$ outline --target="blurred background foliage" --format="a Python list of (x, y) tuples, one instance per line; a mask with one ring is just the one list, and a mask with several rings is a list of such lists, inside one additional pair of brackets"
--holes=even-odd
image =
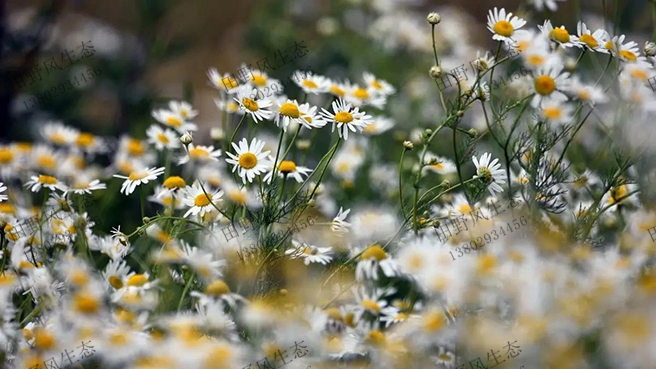
[[(257, 61), (297, 42), (304, 42), (309, 51), (307, 55), (271, 73), (274, 78), (286, 81), (295, 69), (306, 68), (334, 79), (360, 82), (362, 71), (369, 71), (397, 87), (397, 95), (391, 99), (386, 113), (397, 121), (397, 129), (386, 133), (380, 140), (388, 140), (391, 149), (371, 154), (382, 155), (386, 161), (396, 162), (402, 148), (396, 143), (407, 138), (412, 128), (426, 128), (439, 118), (434, 111), (420, 112), (427, 99), (437, 102), (437, 91), (417, 89), (416, 77), (430, 81), (427, 72), (433, 61), (432, 53), (419, 54), (404, 47), (390, 49), (368, 37), (369, 28), (379, 15), (379, 10), (395, 0), (267, 0), (263, 1), (167, 0), (116, 0), (108, 2), (76, 0), (0, 0), (1, 29), (0, 72), (3, 82), (0, 88), (0, 138), (3, 143), (18, 141), (33, 142), (37, 137), (40, 124), (49, 120), (58, 120), (97, 135), (116, 137), (127, 134), (143, 140), (147, 126), (153, 122), (150, 111), (172, 99), (190, 101), (200, 114), (196, 121), (200, 128), (195, 141), (210, 144), (209, 128), (220, 126), (221, 115), (214, 102), (218, 96), (208, 83), (206, 71), (213, 66), (221, 72), (236, 73), (242, 63), (254, 65)], [(649, 34), (652, 28), (652, 17), (649, 0), (570, 0), (559, 4), (558, 13), (548, 15), (555, 24), (563, 24), (575, 31), (579, 3), (586, 13), (606, 16), (616, 24), (617, 31), (639, 42), (646, 40), (635, 34)], [(487, 10), (495, 6), (515, 9), (526, 18), (543, 19), (545, 15), (535, 14), (522, 2), (514, 0), (460, 0), (434, 1), (398, 0), (422, 19), (430, 11), (442, 11), (450, 6), (462, 12), (462, 26), (482, 51), (495, 47), (485, 27)], [(30, 68), (53, 57), (59, 58), (63, 51), (79, 46), (83, 42), (90, 42), (95, 48), (94, 56), (18, 89), (10, 83), (20, 77), (25, 78)], [(120, 223), (129, 229), (140, 222), (137, 202), (129, 201), (126, 196), (99, 201), (102, 206), (92, 208), (92, 218), (104, 217), (100, 229), (108, 231), (111, 225)], [(27, 110), (30, 99), (73, 78), (82, 72), (96, 68), (102, 72), (90, 81)], [(347, 198), (335, 200), (374, 199), (377, 195), (370, 191), (345, 191)], [(314, 149), (321, 153), (326, 152), (331, 137), (327, 135)], [(435, 149), (438, 154), (448, 155), (453, 150), (449, 141)], [(300, 97), (298, 88), (287, 82), (287, 96)], [(368, 177), (358, 175), (358, 188), (369, 188)], [(120, 180), (110, 180), (106, 194), (118, 189)], [(430, 34), (430, 27), (424, 23), (424, 37)], [(106, 166), (111, 157), (98, 158)], [(586, 153), (577, 153), (583, 160)], [(446, 11), (443, 17), (454, 13)]]

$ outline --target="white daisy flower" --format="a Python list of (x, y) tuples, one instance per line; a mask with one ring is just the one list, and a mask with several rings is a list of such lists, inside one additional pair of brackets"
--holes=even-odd
[(519, 34), (527, 32), (518, 29), (526, 25), (526, 21), (516, 16), (513, 17), (512, 13), (506, 14), (504, 7), (499, 11), (495, 6), (494, 11), (490, 10), (487, 17), (488, 21), (487, 25), (488, 30), (494, 34), (493, 37), (494, 40), (503, 41), (504, 43), (511, 44), (515, 42), (514, 37)]
[(269, 109), (273, 104), (271, 100), (265, 97), (262, 92), (248, 85), (242, 85), (237, 92), (235, 100), (239, 105), (241, 110), (250, 115), (253, 119), (255, 123), (262, 120), (267, 120), (271, 119), (273, 112)]
[(385, 105), (387, 100), (386, 95), (382, 94), (372, 87), (365, 88), (361, 86), (356, 84), (347, 89), (345, 100), (350, 103), (357, 107), (361, 107), (364, 105), (369, 105), (379, 109), (383, 109)]
[(389, 277), (393, 277), (400, 274), (400, 270), (397, 263), (386, 253), (382, 246), (375, 244), (366, 248), (359, 257), (359, 260), (356, 266), (356, 280), (360, 282), (366, 280), (379, 280), (379, 267), (385, 276)]
[(574, 76), (571, 81), (569, 92), (577, 99), (592, 106), (598, 103), (603, 103), (608, 102), (609, 99), (606, 95), (602, 87), (592, 86), (594, 85), (587, 85), (581, 82), (578, 76)]
[[(270, 78), (267, 73), (257, 70), (249, 68), (246, 64), (242, 64), (242, 65), (239, 71), (245, 71), (239, 77), (248, 77), (248, 80), (242, 79), (245, 82), (249, 83), (255, 88), (259, 90), (267, 89), (271, 89), (274, 85), (278, 87), (282, 86), (281, 82), (276, 79)], [(247, 75), (250, 74), (250, 76)]]
[(246, 139), (244, 138), (240, 141), (238, 147), (233, 141), (232, 145), (237, 155), (227, 152), (228, 158), (226, 158), (226, 162), (233, 165), (233, 173), (237, 170), (244, 183), (248, 182), (252, 184), (254, 177), (266, 172), (269, 163), (266, 159), (270, 152), (271, 151), (262, 151), (262, 150), (266, 142), (253, 138), (249, 147)]
[(635, 41), (628, 41), (625, 45), (624, 41), (627, 36), (624, 35), (613, 37), (612, 42), (612, 50), (614, 55), (617, 55), (620, 60), (631, 63), (640, 61), (647, 62), (646, 58), (640, 55), (640, 49), (638, 45)]
[(235, 94), (238, 90), (239, 84), (237, 79), (233, 76), (228, 73), (221, 75), (215, 68), (211, 68), (207, 73), (210, 80), (211, 85), (215, 88), (221, 91), (225, 92), (229, 94)]
[(580, 42), (579, 47), (586, 47), (593, 51), (604, 53), (609, 53), (609, 50), (603, 47), (604, 41), (602, 40), (609, 38), (607, 32), (602, 29), (598, 29), (593, 33), (587, 28), (586, 24), (581, 21), (577, 22), (577, 34)]
[(337, 236), (341, 236), (345, 234), (351, 232), (349, 231), (351, 224), (345, 221), (345, 220), (351, 210), (349, 209), (344, 212), (341, 206), (338, 213), (332, 221), (331, 224), (331, 231), (337, 235)]
[(253, 193), (244, 186), (240, 188), (236, 183), (229, 179), (225, 179), (221, 186), (224, 191), (226, 197), (230, 202), (235, 204), (239, 206), (246, 206), (250, 208), (257, 208), (262, 206), (261, 200)]
[(545, 20), (542, 26), (538, 25), (538, 27), (544, 36), (550, 40), (559, 44), (564, 47), (568, 47), (579, 46), (581, 42), (579, 41), (578, 37), (570, 34), (564, 26), (554, 28), (550, 20)]
[(334, 96), (338, 98), (345, 98), (350, 85), (349, 81), (344, 82), (340, 82), (331, 80), (329, 80), (328, 92)]
[(363, 72), (363, 78), (365, 82), (369, 88), (373, 88), (376, 92), (385, 95), (391, 95), (396, 92), (395, 88), (390, 84), (384, 80), (378, 79), (372, 74), (367, 72)]
[(563, 64), (554, 64), (544, 68), (538, 68), (534, 74), (533, 88), (536, 93), (531, 102), (531, 106), (538, 107), (544, 102), (551, 99), (562, 102), (567, 101), (567, 96), (561, 91), (567, 91), (570, 85), (569, 77), (571, 73), (567, 72), (563, 72)]
[(192, 123), (186, 122), (184, 118), (180, 115), (166, 109), (160, 109), (156, 110), (153, 110), (151, 114), (154, 119), (163, 124), (174, 129), (180, 133), (188, 131), (195, 131), (198, 129), (196, 125)]
[(277, 107), (278, 112), (275, 116), (275, 124), (286, 132), (289, 125), (292, 122), (302, 123), (301, 118), (300, 106), (296, 100), (285, 99), (287, 100), (278, 104)]
[(342, 98), (337, 101), (333, 101), (332, 104), (333, 113), (324, 109), (323, 109), (322, 114), (326, 120), (333, 123), (331, 132), (334, 132), (336, 125), (340, 137), (344, 137), (345, 140), (348, 139), (348, 131), (356, 132), (357, 128), (361, 133), (367, 124), (368, 124), (371, 117), (364, 112), (360, 112), (358, 107), (353, 108), (351, 104), (347, 103)]
[(308, 103), (300, 104), (299, 110), (301, 115), (301, 119), (299, 121), (304, 127), (309, 129), (316, 128), (320, 128), (324, 126), (328, 123), (321, 115), (317, 114), (317, 106), (312, 106)]
[(473, 177), (482, 179), (488, 185), (488, 189), (493, 197), (496, 192), (500, 193), (504, 191), (500, 184), (505, 184), (505, 171), (499, 167), (501, 167), (498, 159), (495, 159), (490, 163), (491, 153), (484, 153), (479, 160), (475, 156), (471, 158), (477, 169), (477, 174)]
[(74, 180), (72, 185), (68, 187), (64, 193), (65, 196), (69, 191), (79, 195), (90, 194), (94, 191), (101, 190), (106, 190), (106, 184), (100, 182), (100, 180), (96, 179), (91, 180), (91, 179), (84, 175), (78, 175)]
[(157, 168), (153, 167), (154, 168), (149, 168), (137, 169), (133, 171), (128, 176), (116, 175), (116, 174), (112, 176), (116, 178), (125, 179), (124, 183), (122, 184), (120, 192), (128, 195), (132, 193), (136, 188), (138, 186), (142, 184), (146, 184), (150, 181), (154, 181), (158, 177), (164, 173), (165, 169), (164, 167)]
[(8, 199), (8, 197), (7, 195), (3, 195), (1, 194), (7, 190), (7, 188), (1, 181), (0, 183), (0, 202), (4, 201)]
[(214, 150), (214, 146), (205, 146), (199, 145), (197, 146), (192, 143), (185, 147), (185, 150), (188, 154), (181, 157), (178, 162), (179, 165), (182, 165), (192, 161), (195, 163), (206, 163), (214, 161), (216, 162), (221, 155), (221, 150), (219, 149)]
[(318, 94), (328, 92), (330, 87), (330, 80), (323, 76), (317, 75), (309, 71), (300, 70), (296, 70), (291, 77), (292, 81), (297, 85), (307, 94)]
[(558, 125), (563, 125), (567, 124), (572, 121), (573, 115), (573, 110), (574, 110), (572, 106), (561, 102), (555, 101), (551, 101), (544, 103), (540, 112), (540, 116), (547, 122), (551, 124)]
[(186, 120), (190, 120), (194, 118), (198, 115), (198, 111), (193, 109), (192, 105), (186, 102), (182, 101), (175, 101), (173, 100), (169, 102), (169, 107), (172, 113), (176, 114)]
[(184, 189), (184, 193), (182, 198), (182, 202), (191, 208), (184, 214), (184, 217), (191, 215), (203, 217), (205, 214), (213, 209), (222, 201), (223, 191), (219, 190), (211, 191), (207, 191), (207, 195), (203, 190), (203, 187), (196, 181), (192, 186), (188, 186)]
[(292, 239), (291, 242), (293, 247), (285, 252), (286, 255), (290, 255), (291, 259), (303, 258), (305, 266), (311, 263), (318, 263), (326, 265), (332, 261), (332, 247), (319, 247), (305, 243), (302, 244)]
[(155, 146), (158, 151), (161, 151), (165, 149), (170, 150), (174, 149), (179, 148), (181, 144), (175, 131), (168, 129), (162, 129), (159, 125), (153, 124), (147, 129), (146, 133), (148, 137), (148, 143)]
[(536, 37), (520, 54), (525, 65), (532, 70), (536, 70), (540, 68), (545, 68), (555, 64), (562, 63), (557, 55), (551, 52), (548, 40), (542, 37)]
[(44, 124), (41, 130), (42, 136), (49, 142), (56, 145), (67, 146), (73, 145), (76, 141), (79, 134), (78, 130), (72, 127), (67, 126), (57, 121), (52, 121)]
[[(312, 169), (305, 167), (301, 166), (297, 166), (294, 161), (286, 161), (284, 160), (280, 162), (277, 171), (278, 177), (286, 177), (295, 179), (299, 183), (303, 183), (303, 176), (309, 175), (312, 171)], [(272, 179), (273, 175), (273, 163), (274, 159), (269, 155), (270, 166), (269, 171), (264, 178), (265, 183), (270, 183)]]
[(652, 65), (650, 63), (643, 60), (645, 58), (639, 58), (636, 62), (630, 63), (624, 63), (621, 74), (625, 74), (638, 83), (645, 84), (645, 85), (649, 84), (649, 79), (652, 78), (652, 74), (654, 73)]
[(231, 98), (225, 98), (227, 99), (220, 98), (222, 99), (214, 99), (215, 104), (220, 111), (224, 111), (230, 114), (234, 114), (241, 115), (246, 114), (240, 108), (239, 104), (235, 100)]
[(487, 51), (481, 56), (480, 51), (476, 51), (476, 58), (471, 64), (474, 70), (478, 72), (483, 72), (487, 70), (495, 64), (495, 60), (494, 55)]
[(381, 117), (372, 117), (372, 121), (364, 128), (363, 133), (367, 135), (378, 135), (383, 133), (389, 130), (395, 126), (395, 122), (390, 118), (379, 116)]
[(424, 167), (424, 171), (431, 171), (443, 175), (452, 173), (456, 172), (456, 167), (454, 162), (447, 158), (439, 156), (429, 152), (426, 152), (426, 162)]
[(26, 182), (24, 186), (30, 188), (32, 192), (39, 192), (43, 186), (53, 191), (58, 190), (66, 191), (66, 187), (59, 180), (52, 176), (44, 175), (40, 175), (36, 176), (31, 176), (31, 180)]

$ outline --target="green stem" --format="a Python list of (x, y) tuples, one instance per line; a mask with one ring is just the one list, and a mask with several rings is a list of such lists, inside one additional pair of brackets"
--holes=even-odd
[(145, 218), (145, 194), (143, 190), (143, 185), (138, 187), (140, 188), (140, 199), (141, 211), (141, 215), (142, 219)]
[(228, 147), (226, 152), (230, 150), (231, 146), (232, 141), (233, 143), (234, 137), (235, 137), (245, 118), (247, 114), (244, 114), (239, 122), (237, 126), (233, 132), (230, 139), (226, 144)]
[(178, 313), (181, 310), (184, 299), (187, 293), (190, 288), (194, 278), (194, 272), (190, 270), (190, 275), (180, 298), (177, 309)]
[(404, 218), (405, 218), (405, 210), (403, 194), (402, 181), (402, 167), (404, 156), (406, 151), (405, 147), (402, 152), (401, 157), (399, 163), (399, 167), (398, 171), (399, 173), (398, 177), (399, 193), (400, 204), (401, 208), (401, 212)]

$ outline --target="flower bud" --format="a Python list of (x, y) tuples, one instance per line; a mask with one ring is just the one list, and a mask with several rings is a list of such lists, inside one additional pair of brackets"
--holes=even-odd
[(440, 185), (441, 186), (447, 189), (450, 188), (450, 183), (449, 181), (445, 179)]
[(437, 229), (438, 228), (441, 226), (441, 222), (437, 219), (432, 222), (432, 227)]
[(148, 217), (143, 217), (142, 220), (144, 224), (145, 224), (150, 222), (150, 218)]
[(414, 144), (410, 141), (407, 141), (407, 140), (403, 142), (403, 147), (407, 150), (412, 150), (414, 148)]
[(180, 137), (180, 141), (184, 146), (188, 145), (193, 142), (193, 138), (191, 132), (186, 132)]
[(430, 76), (435, 79), (441, 79), (444, 74), (443, 70), (441, 67), (437, 66), (432, 66), (429, 71)]
[(478, 134), (476, 129), (472, 128), (468, 131), (469, 136), (472, 138), (476, 138)]
[(309, 149), (310, 145), (310, 141), (308, 140), (298, 140), (296, 144), (296, 147), (300, 150), (305, 150)]
[(435, 12), (432, 12), (428, 14), (427, 19), (428, 23), (435, 25), (441, 22), (441, 18), (439, 14)]
[(652, 57), (656, 56), (656, 43), (649, 41), (648, 40), (645, 44), (644, 49), (645, 54), (650, 57)]
[(426, 165), (434, 165), (438, 163), (438, 162), (437, 158), (433, 158), (429, 159), (426, 163)]

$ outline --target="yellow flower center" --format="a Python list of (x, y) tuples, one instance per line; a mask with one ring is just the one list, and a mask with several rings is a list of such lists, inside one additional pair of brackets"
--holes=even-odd
[(205, 292), (206, 294), (211, 295), (216, 297), (220, 296), (224, 294), (228, 294), (231, 292), (229, 286), (224, 282), (220, 280), (216, 280), (211, 283), (206, 287)]
[(563, 28), (554, 28), (550, 33), (550, 38), (562, 43), (566, 43), (570, 41), (570, 36), (567, 30)]
[(288, 173), (296, 171), (296, 166), (294, 162), (292, 161), (282, 161), (279, 166), (279, 169), (281, 173)]
[(354, 90), (353, 95), (357, 98), (362, 100), (369, 99), (370, 97), (370, 96), (366, 89), (361, 88), (357, 88), (359, 89)]
[(250, 169), (254, 168), (257, 164), (258, 161), (256, 156), (252, 153), (248, 152), (241, 155), (240, 156), (238, 162), (240, 166), (246, 169)]
[(519, 52), (523, 52), (524, 50), (530, 46), (530, 42), (525, 40), (523, 40), (517, 42), (517, 48)]
[(214, 348), (210, 350), (210, 352), (206, 358), (204, 362), (203, 369), (212, 369), (220, 367), (230, 367), (228, 363), (232, 355), (230, 348), (224, 345), (219, 345)]
[(644, 69), (639, 69), (635, 68), (631, 70), (630, 73), (633, 78), (641, 80), (646, 81), (649, 79), (649, 75), (647, 73)]
[(293, 118), (297, 118), (300, 117), (300, 113), (298, 107), (294, 104), (289, 102), (285, 102), (280, 108), (280, 114), (283, 115)]
[(261, 75), (254, 74), (252, 78), (252, 82), (256, 85), (260, 87), (262, 87), (266, 85), (267, 83), (267, 78)]
[(607, 50), (612, 51), (614, 51), (614, 46), (612, 41), (607, 41), (604, 46)]
[(496, 267), (497, 263), (496, 258), (492, 255), (484, 255), (480, 257), (479, 257), (477, 261), (477, 270), (481, 273), (485, 274), (490, 272)]
[(100, 304), (98, 300), (91, 295), (87, 294), (77, 294), (74, 298), (74, 305), (76, 310), (82, 313), (87, 314), (93, 314), (97, 312), (100, 308)]
[(630, 51), (626, 50), (623, 50), (619, 52), (619, 55), (628, 61), (633, 62), (635, 62), (637, 59), (637, 55), (634, 53)]
[(310, 89), (314, 89), (318, 88), (318, 85), (312, 81), (308, 79), (304, 79), (302, 82), (302, 85)]
[(340, 321), (344, 322), (343, 321), (344, 319), (342, 315), (340, 310), (336, 308), (329, 308), (325, 310), (325, 312), (329, 318), (330, 319)]
[(168, 144), (170, 141), (168, 137), (164, 134), (163, 133), (159, 133), (158, 135), (157, 133), (157, 138), (161, 143)]
[(82, 133), (80, 134), (79, 134), (77, 139), (76, 142), (78, 146), (87, 147), (91, 146), (94, 142), (94, 137), (92, 134), (86, 133)]
[(34, 346), (38, 349), (46, 351), (55, 347), (56, 341), (55, 337), (50, 333), (42, 329), (35, 329), (35, 337)]
[(40, 155), (38, 159), (37, 160), (38, 165), (41, 167), (49, 169), (54, 169), (57, 165), (56, 161), (53, 157), (45, 155)]
[(502, 36), (506, 37), (510, 37), (513, 33), (514, 32), (514, 28), (512, 24), (510, 22), (505, 20), (501, 20), (495, 24), (493, 28), (495, 33)]
[(379, 245), (373, 245), (368, 248), (364, 251), (360, 257), (360, 260), (367, 260), (371, 258), (375, 258), (378, 262), (382, 260), (387, 259), (387, 255), (383, 248)]
[(111, 286), (116, 289), (119, 289), (123, 287), (123, 281), (117, 276), (113, 275), (108, 278), (108, 281)]
[(379, 90), (383, 88), (382, 84), (378, 81), (377, 80), (373, 80), (370, 84), (374, 88)]
[(622, 186), (612, 188), (610, 192), (611, 196), (610, 196), (608, 201), (611, 205), (612, 204), (616, 202), (621, 202), (627, 194), (628, 190), (626, 185), (620, 185)]
[(128, 286), (135, 286), (140, 287), (148, 283), (148, 279), (145, 275), (141, 274), (135, 274), (129, 278), (127, 282)]
[(204, 159), (209, 158), (210, 154), (206, 149), (198, 148), (194, 148), (190, 150), (189, 151), (189, 156), (194, 159)]
[(258, 111), (259, 109), (259, 107), (256, 101), (252, 99), (248, 98), (244, 98), (241, 103), (245, 106), (244, 107), (251, 111)]
[(547, 119), (557, 119), (562, 117), (562, 111), (560, 108), (554, 107), (549, 107), (544, 109), (544, 114)]
[(55, 177), (44, 175), (39, 175), (38, 180), (40, 182), (46, 184), (53, 185), (57, 183), (57, 181)]
[(539, 66), (543, 65), (545, 61), (544, 57), (536, 54), (537, 55), (533, 55), (529, 56), (527, 60), (530, 65)]
[(2, 149), (1, 151), (0, 149), (0, 163), (5, 164), (6, 164), (10, 163), (13, 159), (14, 155), (12, 151), (6, 149)]
[(383, 332), (377, 330), (373, 330), (369, 332), (365, 341), (366, 342), (373, 345), (380, 346), (386, 343), (386, 338)]
[(589, 91), (585, 89), (578, 91), (578, 96), (580, 100), (586, 101), (590, 99), (591, 97), (591, 95)]
[(470, 214), (472, 210), (469, 204), (463, 204), (459, 206), (459, 209), (460, 213), (465, 214)]
[(182, 124), (183, 123), (181, 119), (178, 118), (173, 116), (170, 116), (165, 119), (166, 123), (172, 126), (176, 127), (180, 127)]
[(332, 85), (331, 87), (330, 85), (330, 92), (334, 94), (335, 95), (342, 97), (345, 95), (345, 91), (337, 86), (336, 85)]
[(238, 87), (238, 83), (235, 78), (230, 77), (226, 77), (222, 79), (222, 84), (229, 90), (233, 88)]
[(112, 345), (117, 346), (122, 346), (128, 344), (129, 340), (126, 334), (122, 332), (114, 332), (110, 334), (109, 341)]
[(377, 313), (381, 311), (379, 304), (372, 300), (368, 299), (364, 299), (361, 304), (364, 308), (377, 312)]
[(237, 204), (243, 205), (247, 203), (247, 198), (246, 193), (243, 192), (238, 190), (234, 190), (236, 191), (229, 191), (228, 195), (231, 201)]
[(83, 286), (87, 284), (88, 282), (88, 276), (85, 272), (80, 270), (75, 270), (77, 271), (72, 272), (71, 278), (71, 283), (78, 286)]
[(64, 135), (60, 133), (54, 133), (49, 137), (52, 142), (56, 144), (62, 145), (66, 143), (66, 139)]
[(170, 176), (164, 181), (163, 186), (164, 187), (170, 190), (173, 189), (182, 188), (186, 187), (186, 183), (184, 179), (178, 176)]
[(353, 121), (353, 116), (351, 113), (347, 112), (339, 112), (334, 116), (334, 120), (341, 123), (347, 124)]
[(131, 172), (128, 178), (131, 182), (132, 181), (140, 180), (144, 178), (149, 174), (145, 171), (142, 171), (140, 172)]
[(555, 82), (553, 78), (547, 75), (542, 75), (537, 77), (535, 81), (535, 88), (536, 92), (542, 95), (550, 95), (554, 91), (556, 87)]
[(130, 139), (127, 145), (127, 150), (131, 156), (139, 156), (143, 155), (145, 151), (145, 147), (144, 146), (140, 141), (132, 139)]
[(445, 322), (445, 316), (441, 312), (433, 311), (429, 313), (424, 317), (424, 329), (430, 332), (434, 332), (440, 330), (444, 326)]
[(198, 207), (204, 207), (210, 204), (212, 200), (212, 196), (209, 194), (205, 195), (204, 193), (195, 197), (194, 201), (194, 205)]
[(595, 48), (599, 46), (599, 44), (595, 38), (591, 35), (589, 34), (585, 34), (580, 37), (580, 41), (585, 43), (587, 46), (591, 48)]

